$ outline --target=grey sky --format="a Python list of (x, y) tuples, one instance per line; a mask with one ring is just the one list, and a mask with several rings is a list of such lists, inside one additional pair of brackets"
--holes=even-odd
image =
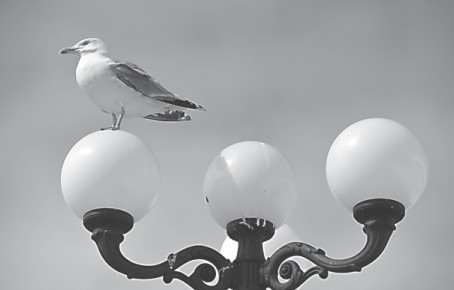
[(386, 117), (402, 123), (414, 132), (426, 149), (430, 165), (429, 183), (425, 193), (400, 224), (381, 258), (358, 274), (331, 274), (327, 281), (313, 277), (300, 289), (389, 289), (451, 289), (454, 284), (452, 268), (454, 236), (452, 228), (454, 198), (452, 193), (454, 101), (454, 1), (448, 1), (207, 1), (31, 1), (3, 0), (0, 4), (0, 100), (1, 104), (0, 127), (2, 134), (0, 145), (0, 224), (3, 231), (0, 240), (0, 289), (135, 289), (190, 289), (178, 281), (166, 286), (162, 281), (131, 281), (110, 269), (100, 257), (90, 235), (64, 202), (60, 188), (60, 167), (71, 146), (84, 136), (110, 124), (111, 118), (97, 109), (79, 89), (74, 76), (76, 57), (58, 55), (58, 50), (89, 36), (104, 39), (113, 57), (137, 63), (170, 90), (203, 105), (208, 111), (191, 113), (193, 121), (182, 124), (164, 124), (141, 119), (123, 121), (122, 128), (149, 143), (161, 164), (162, 190), (151, 213), (137, 224), (124, 243), (125, 255), (138, 262), (149, 264), (161, 262), (171, 253), (193, 244), (205, 244), (219, 249), (226, 235), (204, 207), (201, 190), (205, 171), (211, 161), (223, 148), (240, 141), (251, 140), (263, 141), (276, 147), (290, 160), (297, 174), (300, 192), (298, 204), (288, 223), (303, 241), (322, 248), (331, 256), (341, 258), (355, 254), (365, 242), (361, 227), (330, 194), (325, 177), (325, 159), (332, 141), (345, 127), (358, 120), (370, 117)]

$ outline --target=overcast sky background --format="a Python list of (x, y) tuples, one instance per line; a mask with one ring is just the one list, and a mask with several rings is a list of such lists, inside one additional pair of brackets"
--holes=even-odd
[(402, 290), (452, 289), (454, 282), (452, 270), (454, 235), (453, 229), (454, 115), (454, 1), (261, 1), (35, 1), (1, 0), (0, 5), (0, 102), (2, 112), (0, 116), (0, 227), (0, 289), (44, 289), (89, 290), (190, 289), (177, 280), (166, 286), (161, 279), (153, 281), (129, 280), (110, 269), (100, 257), (89, 233), (64, 202), (60, 187), (60, 170), (67, 152), (82, 137), (110, 124), (111, 118), (95, 107), (79, 89), (75, 80), (76, 56), (59, 56), (57, 51), (87, 37), (99, 37), (105, 41), (113, 57), (135, 62), (173, 92), (203, 105), (208, 111), (192, 113), (193, 121), (179, 124), (158, 123), (143, 119), (126, 120), (121, 128), (143, 139), (153, 150), (161, 165), (162, 189), (151, 213), (138, 223), (122, 245), (125, 255), (137, 262), (148, 264), (160, 263), (171, 253), (193, 244), (203, 244), (220, 249), (226, 234), (211, 217), (202, 200), (202, 184), (205, 171), (212, 159), (224, 148), (239, 141), (258, 140), (274, 145), (290, 160), (298, 176), (299, 202), (287, 223), (303, 241), (324, 249), (331, 257), (346, 258), (360, 250), (366, 240), (361, 227), (331, 195), (325, 179), (325, 161), (331, 143), (342, 130), (353, 122), (370, 117), (387, 117), (402, 123), (414, 132), (426, 150), (430, 165), (430, 176), (426, 192), (398, 226), (383, 255), (359, 274), (333, 274), (325, 281), (313, 276), (301, 289), (338, 289)]

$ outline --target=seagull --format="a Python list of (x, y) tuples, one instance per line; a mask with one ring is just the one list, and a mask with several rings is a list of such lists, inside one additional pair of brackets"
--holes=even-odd
[(185, 109), (206, 110), (201, 106), (188, 100), (180, 98), (166, 89), (142, 69), (130, 62), (113, 60), (110, 56), (103, 41), (97, 38), (88, 38), (78, 42), (74, 46), (61, 49), (59, 54), (74, 54), (80, 56), (76, 70), (76, 79), (79, 86), (92, 102), (104, 112), (112, 115), (112, 126), (105, 129), (119, 130), (123, 119), (139, 117), (159, 121), (188, 121), (192, 119), (184, 111)]

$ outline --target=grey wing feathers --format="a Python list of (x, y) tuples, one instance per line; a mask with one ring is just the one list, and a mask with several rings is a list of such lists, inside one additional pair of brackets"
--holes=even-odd
[(146, 96), (163, 95), (174, 96), (171, 92), (166, 89), (161, 85), (154, 79), (143, 70), (134, 64), (126, 62), (118, 62), (112, 65), (112, 66), (116, 76), (123, 82), (127, 85)]
[(203, 107), (188, 100), (178, 98), (172, 93), (166, 89), (153, 78), (144, 71), (134, 64), (126, 62), (117, 62), (112, 64), (112, 68), (117, 78), (125, 84), (144, 95), (162, 102), (181, 107), (200, 110), (204, 110)]

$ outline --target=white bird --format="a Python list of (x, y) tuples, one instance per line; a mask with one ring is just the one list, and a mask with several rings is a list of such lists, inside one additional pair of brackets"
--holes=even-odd
[(182, 110), (188, 109), (205, 110), (202, 106), (185, 99), (181, 99), (166, 89), (137, 65), (127, 62), (114, 60), (110, 57), (105, 45), (99, 38), (87, 38), (70, 47), (59, 50), (61, 54), (76, 54), (80, 57), (76, 70), (76, 79), (79, 86), (101, 110), (112, 115), (113, 123), (111, 127), (103, 129), (119, 130), (122, 118), (142, 117), (148, 119), (162, 121), (187, 121), (192, 119)]

